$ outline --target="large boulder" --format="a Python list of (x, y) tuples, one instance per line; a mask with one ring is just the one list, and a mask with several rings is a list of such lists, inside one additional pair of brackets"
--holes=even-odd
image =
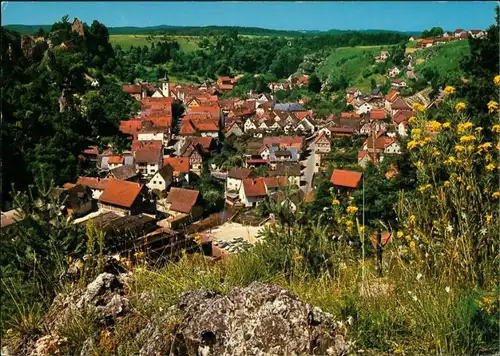
[(254, 282), (246, 288), (234, 288), (226, 297), (210, 291), (195, 291), (182, 294), (176, 306), (172, 307), (166, 315), (153, 319), (140, 334), (138, 338), (142, 344), (141, 355), (180, 354), (195, 355), (304, 355), (342, 355), (348, 353), (349, 345), (345, 340), (346, 330), (342, 323), (335, 321), (332, 315), (303, 302), (290, 291), (279, 286)]

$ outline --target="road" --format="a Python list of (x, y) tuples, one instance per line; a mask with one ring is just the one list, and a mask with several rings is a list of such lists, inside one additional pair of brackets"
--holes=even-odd
[(303, 175), (301, 179), (306, 181), (305, 185), (301, 186), (301, 189), (307, 194), (309, 191), (311, 187), (315, 169), (315, 146), (314, 137), (309, 144), (308, 147), (311, 153), (307, 159), (301, 162), (302, 164), (306, 166)]

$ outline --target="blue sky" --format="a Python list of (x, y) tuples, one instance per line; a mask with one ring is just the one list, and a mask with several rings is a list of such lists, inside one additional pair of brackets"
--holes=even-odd
[(444, 1), (434, 2), (409, 1), (403, 2), (305, 2), (150, 2), (144, 1), (124, 2), (9, 2), (2, 1), (2, 24), (24, 24), (28, 25), (45, 24), (52, 24), (67, 13), (71, 18), (76, 17), (90, 24), (95, 19), (109, 27), (169, 25), (178, 26), (205, 26), (209, 25), (230, 26), (242, 26), (292, 30), (367, 29), (381, 29), (405, 31), (418, 31), (436, 26), (442, 27), (446, 30), (453, 30), (457, 28), (472, 29), (485, 29), (494, 22), (494, 13), (495, 1), (457, 2)]

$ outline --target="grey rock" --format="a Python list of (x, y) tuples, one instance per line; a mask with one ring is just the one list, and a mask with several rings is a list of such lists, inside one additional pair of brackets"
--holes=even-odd
[[(208, 291), (196, 291), (181, 294), (178, 304), (170, 309), (163, 318), (152, 320), (140, 335), (143, 345), (140, 355), (168, 354), (173, 355), (268, 355), (301, 354), (344, 355), (349, 351), (349, 345), (345, 340), (346, 329), (342, 324), (335, 321), (332, 315), (303, 302), (290, 291), (279, 286), (254, 282), (246, 288), (235, 288), (226, 296)], [(169, 339), (165, 339), (165, 329), (168, 329)], [(164, 327), (168, 321), (170, 326)]]

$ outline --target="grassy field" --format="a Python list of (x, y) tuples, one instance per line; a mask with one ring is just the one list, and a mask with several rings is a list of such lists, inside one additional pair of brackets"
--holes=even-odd
[[(468, 41), (458, 41), (450, 43), (438, 45), (418, 51), (414, 59), (415, 67), (415, 71), (417, 74), (426, 68), (436, 69), (442, 77), (454, 72), (459, 73), (461, 72), (459, 67), (460, 59), (469, 53), (469, 48)], [(417, 64), (416, 63), (418, 59), (423, 60), (421, 63)]]
[(357, 47), (344, 47), (333, 49), (330, 54), (316, 70), (322, 79), (330, 76), (337, 79), (342, 74), (348, 81), (350, 86), (355, 86), (364, 91), (370, 91), (370, 83), (372, 78), (376, 80), (378, 84), (382, 84), (384, 80), (383, 75), (366, 75), (371, 69), (374, 57), (382, 50), (388, 49), (387, 46), (361, 46)]
[[(149, 46), (151, 42), (148, 39), (149, 35), (135, 35), (131, 34), (129, 35), (110, 35), (110, 42), (114, 45), (119, 45), (125, 50), (129, 49), (132, 46), (142, 46), (147, 45)], [(199, 49), (198, 42), (200, 37), (194, 36), (170, 36), (166, 37), (162, 36), (152, 36), (155, 43), (164, 40), (170, 40), (177, 41), (180, 45), (182, 50), (186, 52), (190, 52), (195, 51)]]

